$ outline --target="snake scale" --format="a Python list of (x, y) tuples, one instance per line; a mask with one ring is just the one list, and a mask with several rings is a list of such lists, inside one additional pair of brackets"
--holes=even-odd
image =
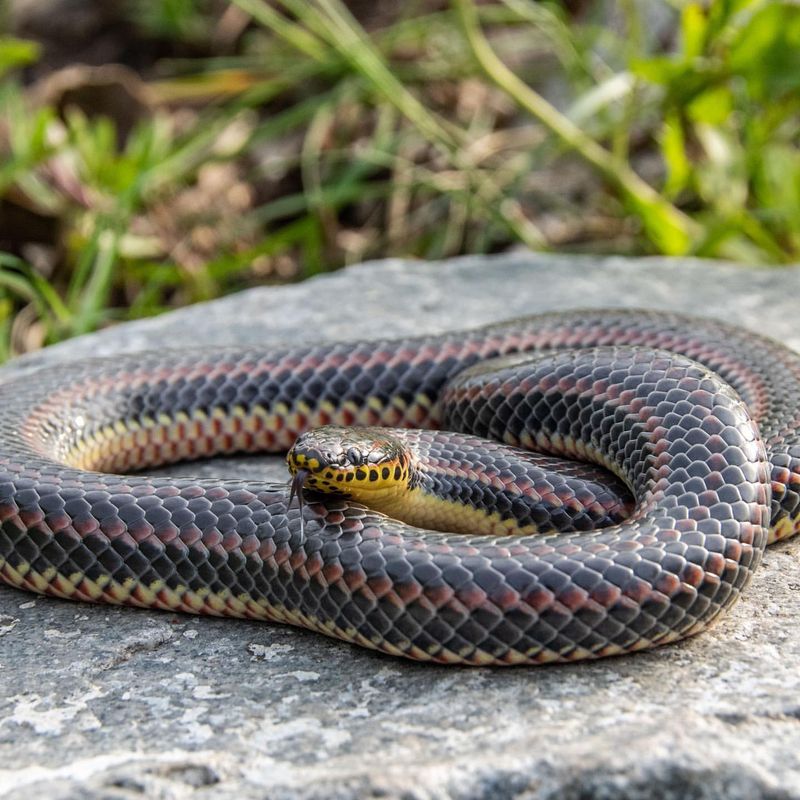
[[(541, 315), (470, 331), (414, 338), (257, 350), (169, 350), (63, 364), (7, 381), (0, 387), (0, 577), (6, 584), (57, 597), (290, 623), (390, 654), (439, 663), (536, 664), (622, 654), (685, 638), (704, 629), (738, 598), (770, 541), (794, 534), (800, 512), (800, 356), (759, 335), (718, 322), (649, 311), (579, 311)], [(286, 450), (307, 428), (331, 423), (459, 430), (606, 466), (630, 487), (636, 502), (630, 518), (599, 530), (492, 536), (430, 532), (383, 516), (347, 499), (309, 496), (302, 510), (290, 506), (287, 486), (253, 481), (150, 477), (126, 471), (223, 453)]]

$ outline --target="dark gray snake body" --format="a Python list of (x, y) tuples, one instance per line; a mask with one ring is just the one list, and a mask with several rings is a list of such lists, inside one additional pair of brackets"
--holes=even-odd
[[(174, 351), (83, 362), (52, 368), (0, 385), (0, 577), (8, 584), (55, 596), (292, 623), (395, 655), (447, 663), (508, 664), (565, 661), (623, 653), (683, 638), (702, 630), (739, 597), (769, 540), (793, 534), (798, 516), (800, 357), (768, 339), (718, 323), (653, 312), (584, 312), (544, 315), (474, 331), (395, 341), (336, 344), (268, 351)], [(630, 520), (603, 530), (489, 538), (422, 531), (339, 499), (306, 503), (303, 527), (283, 485), (113, 474), (127, 470), (226, 452), (284, 450), (309, 426), (330, 423), (455, 428), (607, 466), (631, 487), (637, 503)], [(529, 361), (514, 358), (487, 371), (477, 362), (520, 351), (541, 351)]]

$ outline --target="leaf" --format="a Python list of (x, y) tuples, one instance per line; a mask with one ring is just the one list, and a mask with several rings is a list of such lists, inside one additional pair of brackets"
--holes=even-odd
[(632, 59), (630, 63), (630, 69), (633, 74), (646, 81), (661, 85), (667, 85), (676, 82), (687, 70), (686, 63), (674, 57), (659, 56), (647, 59)]
[(765, 5), (749, 19), (748, 23), (744, 25), (731, 45), (729, 61), (731, 70), (747, 79), (752, 92), (758, 97), (769, 98), (777, 94), (783, 94), (800, 88), (800, 9), (797, 5), (777, 2)]
[(683, 40), (684, 59), (688, 60), (699, 56), (703, 54), (706, 42), (707, 20), (701, 3), (691, 2), (684, 7), (681, 17), (681, 29)]
[(664, 193), (668, 198), (673, 198), (688, 185), (692, 170), (692, 166), (686, 154), (684, 130), (679, 115), (675, 112), (670, 112), (665, 118), (661, 134), (661, 150), (667, 169), (667, 179), (663, 188)]
[(730, 89), (725, 85), (720, 85), (709, 89), (700, 93), (688, 103), (686, 110), (687, 115), (694, 121), (706, 123), (713, 125), (723, 125), (729, 118), (733, 110), (734, 103)]
[(0, 78), (12, 69), (25, 66), (38, 60), (41, 50), (40, 46), (35, 42), (7, 36), (0, 36)]

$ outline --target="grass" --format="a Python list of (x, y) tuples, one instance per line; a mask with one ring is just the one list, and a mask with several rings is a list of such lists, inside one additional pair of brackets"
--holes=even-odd
[[(78, 334), (264, 282), (294, 280), (365, 258), (398, 255), (426, 258), (499, 251), (518, 244), (537, 249), (723, 257), (754, 265), (781, 265), (797, 260), (800, 247), (800, 8), (795, 3), (758, 0), (650, 4), (649, 18), (633, 0), (618, 3), (612, 17), (590, 3), (577, 19), (558, 4), (524, 0), (419, 2), (380, 5), (374, 16), (356, 18), (341, 0), (234, 0), (233, 4), (207, 0), (136, 3), (133, 21), (143, 39), (168, 43), (168, 54), (135, 73), (83, 70), (61, 94), (41, 90), (49, 54), (34, 42), (0, 36), (0, 250), (0, 359)], [(107, 98), (130, 96), (131, 121), (110, 102), (105, 116), (79, 95), (104, 83)]]

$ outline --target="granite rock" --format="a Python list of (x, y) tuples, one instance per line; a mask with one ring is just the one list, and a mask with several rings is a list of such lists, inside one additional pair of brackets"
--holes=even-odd
[[(800, 542), (773, 546), (741, 602), (711, 631), (675, 646), (594, 663), (534, 669), (443, 668), (400, 661), (292, 628), (55, 601), (0, 587), (0, 798), (137, 798), (404, 798), (527, 798), (538, 800), (673, 798), (800, 798), (800, 573)], [(518, 253), (488, 259), (473, 257), (438, 263), (391, 261), (364, 264), (294, 286), (258, 289), (71, 341), (17, 361), (0, 371), (0, 379), (45, 363), (173, 344), (268, 344), (456, 329), (542, 310), (586, 306), (642, 306), (671, 308), (736, 322), (800, 348), (795, 302), (800, 293), (800, 269), (758, 270), (705, 261), (550, 256)], [(223, 459), (184, 467), (183, 472), (285, 478), (278, 458)]]

